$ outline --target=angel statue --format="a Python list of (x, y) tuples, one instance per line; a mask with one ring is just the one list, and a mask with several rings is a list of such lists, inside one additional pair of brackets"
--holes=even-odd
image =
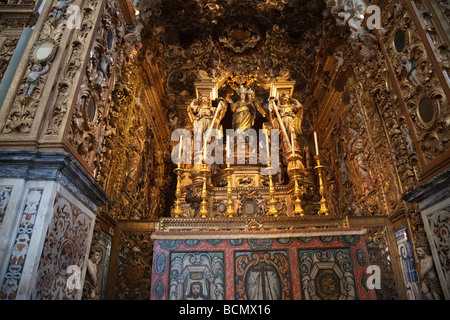
[(28, 68), (28, 73), (29, 73), (26, 79), (24, 88), (22, 96), (30, 96), (33, 92), (36, 87), (37, 86), (39, 77), (47, 72), (49, 68), (49, 65), (47, 64), (39, 71), (40, 68), (38, 64), (34, 64)]
[(400, 61), (402, 66), (406, 71), (407, 72), (406, 79), (411, 81), (416, 87), (421, 85), (421, 82), (416, 69), (415, 61), (410, 59), (405, 55), (401, 56)]
[(106, 54), (105, 54), (99, 62), (97, 66), (98, 76), (97, 74), (96, 82), (97, 84), (101, 84), (102, 81), (106, 78), (107, 78), (107, 73), (109, 65), (113, 62), (113, 60), (112, 56), (108, 53)]
[[(302, 134), (302, 129), (301, 129), (303, 114), (303, 106), (297, 99), (291, 98), (288, 94), (284, 93), (279, 96), (278, 106), (273, 98), (269, 98), (269, 108), (274, 129), (280, 129), (283, 131), (284, 145), (284, 149), (287, 146), (291, 148), (299, 148), (298, 141), (299, 141), (298, 136)], [(292, 150), (285, 149), (284, 151), (287, 152)], [(292, 141), (294, 141), (294, 145), (292, 145)]]
[(349, 144), (348, 151), (352, 156), (357, 173), (362, 183), (364, 189), (364, 193), (366, 194), (373, 190), (377, 183), (377, 179), (369, 166), (368, 159), (369, 158), (368, 153), (364, 146), (364, 142), (361, 136), (353, 129), (349, 128), (349, 134), (348, 138), (349, 140)]
[(231, 110), (233, 114), (232, 121), (232, 125), (234, 130), (240, 129), (244, 131), (244, 132), (248, 129), (253, 127), (254, 122), (256, 114), (256, 109), (254, 103), (253, 90), (249, 89), (245, 89), (241, 84), (239, 91), (239, 102), (233, 103), (230, 99)]
[(68, 4), (72, 3), (74, 1), (72, 0), (57, 0), (59, 1), (55, 1), (55, 4), (53, 14), (54, 19), (59, 20), (62, 16), (64, 14), (64, 10)]
[(209, 97), (203, 94), (201, 97), (192, 101), (187, 110), (191, 123), (193, 123), (194, 139), (194, 150), (202, 150), (202, 138), (204, 134), (206, 134), (209, 129), (217, 129), (221, 130), (220, 126), (220, 122), (225, 114), (226, 110), (223, 100), (220, 100), (217, 107), (213, 107)]

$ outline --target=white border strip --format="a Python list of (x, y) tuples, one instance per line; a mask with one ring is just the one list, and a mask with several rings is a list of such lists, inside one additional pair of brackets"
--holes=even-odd
[(314, 230), (316, 229), (300, 230), (279, 230), (257, 231), (237, 231), (225, 232), (227, 231), (219, 232), (210, 232), (206, 231), (192, 232), (170, 231), (166, 232), (156, 232), (151, 235), (151, 239), (156, 240), (188, 240), (192, 239), (196, 240), (205, 239), (257, 239), (276, 238), (299, 237), (331, 236), (342, 235), (364, 235), (368, 230), (364, 228), (351, 228), (345, 229), (343, 228), (335, 229), (331, 229)]

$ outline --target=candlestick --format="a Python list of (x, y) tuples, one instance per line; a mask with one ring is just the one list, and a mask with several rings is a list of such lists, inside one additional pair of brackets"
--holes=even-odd
[(179, 150), (179, 154), (178, 157), (181, 161), (182, 148), (183, 136), (180, 136)]
[(227, 210), (225, 214), (227, 217), (231, 217), (235, 216), (235, 213), (233, 205), (232, 197), (231, 180), (231, 176), (234, 170), (230, 167), (230, 164), (227, 164), (227, 168), (225, 170), (227, 174), (227, 199), (228, 197), (227, 204)]
[(178, 164), (177, 168), (174, 169), (174, 171), (177, 175), (176, 197), (175, 204), (174, 202), (174, 207), (172, 210), (172, 216), (175, 217), (183, 217), (183, 213), (181, 207), (181, 200), (180, 202), (181, 194), (181, 172), (182, 174), (183, 170), (181, 167), (181, 161), (180, 164)]
[(209, 214), (208, 209), (207, 194), (207, 177), (209, 173), (209, 170), (207, 164), (205, 163), (200, 171), (202, 173), (203, 177), (203, 184), (201, 196), (202, 200), (200, 206), (200, 210), (198, 214), (200, 217), (204, 218), (208, 217)]
[(292, 154), (293, 158), (295, 156), (295, 152), (294, 148), (295, 150), (294, 138), (294, 134), (295, 133), (291, 132), (291, 138), (292, 142), (291, 144)]
[(269, 137), (268, 130), (266, 132), (266, 143), (267, 157), (269, 160), (270, 156), (269, 141)]
[(230, 145), (229, 136), (227, 136), (226, 145), (226, 152), (227, 162), (229, 161), (230, 153)]
[(203, 151), (203, 160), (205, 163), (206, 159), (206, 155), (207, 141), (205, 140)]
[(319, 154), (319, 150), (317, 136), (317, 134), (314, 130), (314, 138), (315, 146), (316, 156), (320, 155)]
[[(270, 172), (269, 177), (269, 191), (270, 199), (268, 203), (269, 203), (269, 210), (267, 213), (268, 216), (273, 216), (277, 217), (278, 215), (278, 211), (276, 207), (277, 200), (276, 202), (275, 197), (275, 191), (272, 178), (272, 174)], [(271, 165), (269, 162), (268, 166), (271, 167)]]
[(304, 194), (303, 185), (301, 189), (299, 186), (298, 179), (298, 175), (301, 169), (300, 168), (298, 164), (299, 162), (299, 157), (297, 156), (293, 156), (287, 160), (292, 162), (292, 167), (291, 171), (293, 172), (294, 186), (294, 195), (296, 199), (295, 198), (294, 204), (294, 208), (292, 212), (292, 215), (298, 215), (303, 216), (304, 214), (304, 210), (301, 205), (302, 203), (301, 199), (301, 195), (303, 192)]
[(327, 207), (327, 202), (325, 198), (325, 192), (326, 192), (324, 183), (323, 178), (323, 171), (324, 167), (323, 167), (320, 162), (320, 158), (317, 154), (314, 158), (315, 158), (317, 162), (317, 166), (314, 168), (318, 171), (319, 181), (319, 192), (321, 197), (320, 204), (320, 210), (318, 211), (318, 215), (328, 215), (329, 211)]

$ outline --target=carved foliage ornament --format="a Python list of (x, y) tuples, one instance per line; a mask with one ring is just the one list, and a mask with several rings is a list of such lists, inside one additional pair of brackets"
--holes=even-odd
[(151, 20), (149, 26), (155, 36), (161, 58), (163, 76), (168, 93), (178, 95), (194, 95), (195, 91), (192, 85), (199, 70), (203, 70), (210, 76), (220, 79), (228, 74), (235, 72), (241, 75), (253, 75), (262, 83), (269, 82), (269, 78), (274, 78), (287, 69), (292, 70), (291, 75), (295, 79), (300, 90), (307, 90), (307, 78), (313, 72), (316, 55), (316, 48), (322, 43), (322, 28), (318, 25), (325, 23), (320, 13), (325, 6), (323, 2), (293, 1), (234, 1), (215, 2), (213, 6), (218, 14), (217, 19), (203, 19), (207, 12), (202, 8), (209, 8), (209, 5), (201, 4), (188, 6), (185, 2), (177, 1), (178, 9), (173, 8), (173, 1), (162, 1), (162, 6), (170, 6), (171, 10), (162, 10), (161, 15)]
[(19, 39), (18, 37), (13, 37), (6, 39), (3, 43), (1, 48), (0, 49), (0, 82), (1, 82), (3, 78), (8, 66), (14, 52)]
[(67, 21), (66, 16), (59, 19), (48, 19), (44, 25), (41, 31), (38, 39), (31, 50), (27, 69), (20, 85), (19, 90), (10, 111), (4, 128), (2, 132), (7, 133), (15, 132), (26, 133), (30, 131), (35, 115), (40, 97), (52, 62), (55, 57), (62, 35), (66, 29)]
[[(387, 31), (383, 34), (386, 40), (386, 46), (399, 82), (401, 93), (407, 107), (408, 115), (414, 123), (417, 138), (426, 163), (430, 162), (450, 147), (449, 131), (450, 123), (450, 115), (447, 98), (440, 84), (421, 38), (418, 33), (414, 24), (404, 7), (400, 7), (394, 17), (390, 20), (390, 24), (386, 26)], [(417, 7), (422, 16), (421, 18), (426, 17), (426, 7), (420, 5), (420, 1), (416, 1), (412, 5)], [(425, 30), (432, 34), (430, 38), (437, 41), (432, 32), (431, 25)]]
[[(91, 48), (87, 65), (83, 77), (83, 82), (71, 121), (69, 136), (69, 142), (83, 158), (88, 165), (92, 166), (99, 146), (99, 133), (108, 101), (107, 96), (109, 88), (108, 83), (112, 75), (113, 65), (113, 56), (116, 56), (117, 46), (113, 47), (113, 43), (120, 43), (120, 25), (114, 5), (107, 1), (101, 20), (101, 25), (96, 31), (94, 44)], [(117, 30), (113, 35), (110, 30)]]
[(150, 238), (151, 233), (137, 230), (126, 230), (122, 232), (120, 239), (120, 246), (117, 264), (118, 264), (118, 271), (116, 284), (114, 290), (114, 295), (115, 299), (124, 300), (148, 300), (150, 297), (150, 288), (152, 264), (153, 242)]

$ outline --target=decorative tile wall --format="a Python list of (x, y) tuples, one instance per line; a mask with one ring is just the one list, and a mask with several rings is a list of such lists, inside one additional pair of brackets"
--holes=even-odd
[(365, 271), (369, 265), (368, 255), (363, 235), (295, 237), (256, 239), (222, 239), (154, 240), (154, 250), (151, 289), (151, 300), (182, 299), (207, 299), (246, 300), (259, 299), (270, 300), (280, 299), (284, 300), (321, 299), (375, 299), (374, 289), (368, 289), (366, 283), (368, 276)]
[(3, 221), (3, 219), (6, 213), (7, 207), (9, 203), (12, 190), (12, 187), (10, 186), (0, 186), (0, 228)]
[(53, 210), (53, 219), (50, 224), (42, 252), (38, 270), (36, 287), (33, 293), (33, 299), (44, 300), (67, 300), (78, 299), (81, 297), (82, 283), (81, 278), (79, 288), (76, 284), (74, 287), (68, 286), (68, 281), (72, 273), (68, 271), (69, 266), (77, 266), (80, 274), (75, 276), (81, 276), (84, 269), (91, 238), (93, 225), (92, 226), (93, 218), (73, 203), (73, 199), (68, 200), (68, 195), (64, 195), (57, 193), (55, 199)]
[(18, 290), (30, 244), (35, 224), (35, 222), (41, 201), (44, 189), (42, 188), (28, 188), (26, 192), (25, 203), (22, 210), (19, 224), (15, 238), (14, 236), (15, 241), (10, 254), (9, 262), (0, 291), (0, 299), (15, 299)]
[(403, 275), (403, 280), (405, 287), (406, 296), (408, 300), (422, 300), (421, 292), (417, 270), (415, 266), (413, 249), (411, 244), (409, 235), (406, 226), (395, 230), (395, 235), (400, 257)]

